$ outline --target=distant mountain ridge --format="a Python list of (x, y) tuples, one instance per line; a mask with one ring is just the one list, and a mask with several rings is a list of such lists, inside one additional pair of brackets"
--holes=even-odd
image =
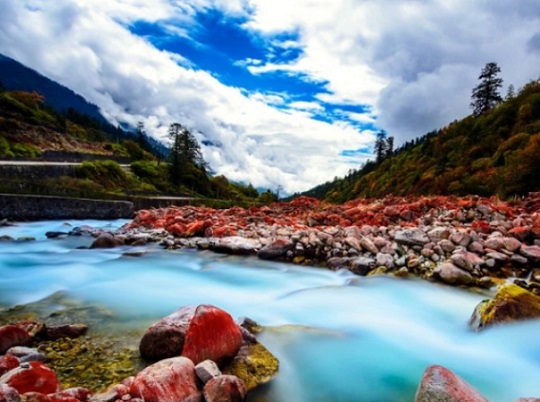
[(0, 54), (0, 83), (6, 90), (13, 91), (37, 92), (45, 97), (45, 103), (60, 112), (64, 112), (72, 108), (79, 113), (87, 115), (103, 123), (107, 121), (100, 112), (99, 108), (95, 105), (89, 102), (83, 97), (72, 90), (46, 77), (34, 70), (7, 56)]

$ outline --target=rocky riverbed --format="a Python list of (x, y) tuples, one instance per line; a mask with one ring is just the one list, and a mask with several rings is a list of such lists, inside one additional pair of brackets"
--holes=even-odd
[(389, 274), (397, 276), (413, 275), (430, 280), (437, 280), (451, 285), (490, 288), (508, 278), (520, 280), (521, 286), (540, 294), (540, 194), (536, 193), (510, 203), (493, 198), (467, 197), (389, 197), (378, 200), (356, 200), (340, 205), (325, 204), (313, 198), (301, 197), (289, 202), (279, 202), (268, 206), (245, 209), (238, 207), (222, 210), (190, 206), (164, 208), (139, 211), (133, 221), (115, 233), (93, 233), (97, 238), (92, 247), (112, 247), (126, 244), (137, 245), (156, 242), (169, 249), (186, 248), (206, 249), (231, 254), (257, 255), (261, 259), (284, 261), (307, 265), (323, 265), (333, 270), (347, 269), (358, 275)]

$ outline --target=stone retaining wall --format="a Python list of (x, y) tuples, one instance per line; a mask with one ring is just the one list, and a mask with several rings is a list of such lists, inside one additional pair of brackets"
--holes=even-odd
[(124, 218), (131, 219), (134, 215), (134, 210), (133, 203), (128, 201), (119, 201), (97, 200), (78, 198), (69, 198), (46, 196), (14, 195), (0, 194), (0, 219), (19, 220), (38, 220), (45, 219), (49, 220), (58, 219), (115, 219)]

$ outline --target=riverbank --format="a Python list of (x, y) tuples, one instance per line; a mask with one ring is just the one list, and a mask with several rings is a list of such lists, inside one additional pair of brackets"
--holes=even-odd
[(143, 242), (158, 242), (168, 249), (188, 248), (206, 249), (229, 254), (257, 255), (261, 259), (283, 261), (304, 265), (323, 265), (333, 270), (345, 268), (358, 275), (387, 274), (398, 276), (414, 275), (429, 280), (437, 280), (451, 285), (489, 288), (509, 278), (522, 279), (521, 285), (540, 294), (540, 197), (537, 193), (511, 204), (500, 200), (475, 197), (389, 197), (379, 200), (356, 200), (340, 205), (324, 204), (313, 198), (301, 197), (289, 202), (275, 203), (269, 206), (245, 209), (239, 207), (222, 210), (200, 207), (188, 206), (138, 211), (134, 220), (115, 233), (115, 240), (106, 244), (139, 244)]

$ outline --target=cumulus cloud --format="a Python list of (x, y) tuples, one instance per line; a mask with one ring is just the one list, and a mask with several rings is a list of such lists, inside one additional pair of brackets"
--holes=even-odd
[[(216, 173), (263, 188), (283, 187), (286, 193), (305, 190), (359, 166), (366, 158), (366, 152), (344, 150), (369, 150), (374, 140), (374, 130), (383, 129), (396, 138), (396, 145), (467, 115), (471, 90), (481, 69), (487, 62), (494, 61), (500, 65), (505, 83), (519, 87), (539, 75), (540, 48), (538, 44), (540, 9), (536, 0), (487, 2), (420, 0), (250, 0), (187, 0), (180, 2), (169, 0), (116, 0), (112, 1), (76, 0), (3, 0), (0, 4), (0, 51), (75, 90), (97, 105), (111, 122), (144, 123), (148, 133), (166, 140), (169, 123), (180, 122), (193, 129), (198, 139), (210, 145), (202, 147), (204, 156)], [(216, 9), (240, 22), (240, 26), (266, 54), (232, 61), (235, 66), (260, 77), (283, 73), (317, 85), (320, 91), (308, 99), (287, 91), (265, 91), (225, 85), (214, 72), (194, 68), (192, 59), (180, 52), (161, 50), (149, 37), (137, 36), (131, 28), (138, 23), (152, 24), (174, 38), (191, 38), (192, 30), (197, 28), (197, 14)], [(347, 106), (362, 105), (361, 110), (350, 111)]]

